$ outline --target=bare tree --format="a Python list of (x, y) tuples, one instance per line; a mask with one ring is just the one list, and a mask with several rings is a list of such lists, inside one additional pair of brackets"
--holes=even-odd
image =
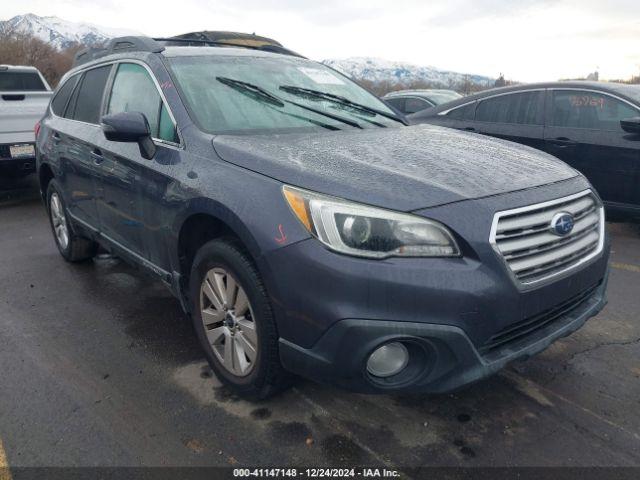
[(35, 66), (39, 70), (51, 85), (55, 87), (60, 79), (72, 66), (74, 55), (82, 46), (76, 45), (61, 51), (37, 38), (27, 34), (3, 31), (0, 34), (0, 64)]

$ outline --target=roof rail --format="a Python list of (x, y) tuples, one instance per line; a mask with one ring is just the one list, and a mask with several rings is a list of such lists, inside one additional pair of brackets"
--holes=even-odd
[(155, 53), (159, 53), (163, 51), (165, 47), (151, 38), (143, 36), (126, 36), (111, 39), (104, 47), (92, 47), (79, 51), (75, 56), (73, 66), (75, 67), (96, 59), (112, 54), (128, 51), (139, 51)]
[(136, 51), (158, 53), (164, 51), (165, 46), (207, 46), (245, 48), (306, 58), (301, 55), (284, 47), (277, 41), (264, 37), (254, 35), (231, 32), (223, 32), (205, 31), (203, 32), (195, 32), (168, 38), (152, 38), (144, 36), (129, 36), (113, 38), (102, 47), (91, 47), (80, 51), (75, 55), (73, 67), (75, 67), (111, 54), (129, 51)]

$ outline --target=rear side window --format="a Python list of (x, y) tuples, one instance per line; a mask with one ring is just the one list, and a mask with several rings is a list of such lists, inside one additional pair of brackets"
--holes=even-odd
[(476, 103), (474, 102), (469, 104), (456, 108), (448, 112), (446, 115), (449, 118), (457, 120), (462, 120), (473, 121), (475, 116), (476, 108)]
[(425, 100), (417, 98), (410, 97), (406, 99), (405, 108), (405, 112), (408, 114), (415, 113), (430, 107), (433, 106)]
[(405, 99), (403, 98), (389, 98), (384, 101), (396, 109), (401, 112), (406, 113), (405, 108)]
[(622, 131), (620, 121), (625, 119), (640, 116), (640, 112), (628, 104), (610, 96), (594, 92), (577, 91), (554, 91), (552, 105), (552, 125), (560, 127), (591, 129), (614, 131)]
[(64, 116), (65, 110), (70, 97), (73, 92), (73, 90), (77, 83), (80, 76), (75, 74), (74, 76), (68, 79), (64, 83), (58, 90), (53, 99), (51, 103), (51, 107), (54, 113), (59, 116)]
[(84, 74), (79, 86), (75, 91), (66, 111), (65, 117), (88, 123), (99, 124), (103, 96), (105, 87), (111, 70), (111, 65), (107, 66), (99, 67), (89, 70)]
[(39, 75), (35, 72), (26, 72), (4, 71), (0, 73), (0, 91), (8, 92), (23, 91), (45, 91), (47, 90)]
[(119, 65), (114, 81), (107, 110), (108, 114), (126, 112), (141, 112), (147, 117), (151, 131), (152, 137), (176, 143), (176, 130), (154, 82), (145, 68), (137, 64), (123, 63)]
[(476, 111), (476, 121), (484, 122), (516, 124), (535, 125), (543, 125), (542, 114), (542, 105), (544, 91), (536, 91), (534, 92), (527, 92), (504, 95), (480, 101)]

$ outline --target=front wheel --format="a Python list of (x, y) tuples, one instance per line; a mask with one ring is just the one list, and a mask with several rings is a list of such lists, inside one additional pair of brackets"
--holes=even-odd
[(61, 194), (54, 180), (52, 180), (49, 185), (47, 191), (47, 203), (49, 216), (54, 238), (59, 251), (66, 261), (75, 263), (87, 260), (94, 257), (97, 251), (97, 244), (90, 240), (75, 234), (69, 221)]
[(251, 260), (237, 243), (232, 240), (214, 240), (204, 245), (196, 255), (191, 272), (190, 289), (194, 326), (211, 367), (220, 380), (240, 395), (255, 399), (266, 398), (285, 387), (290, 379), (280, 364), (278, 350), (278, 337), (270, 302), (260, 276)]

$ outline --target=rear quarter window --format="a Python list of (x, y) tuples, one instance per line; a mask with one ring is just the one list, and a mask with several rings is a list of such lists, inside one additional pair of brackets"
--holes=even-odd
[(54, 114), (60, 116), (64, 116), (67, 104), (76, 85), (80, 75), (76, 75), (66, 80), (63, 85), (59, 88), (53, 99), (51, 103), (51, 107)]
[(476, 102), (472, 102), (472, 103), (455, 108), (450, 111), (446, 114), (446, 117), (452, 119), (456, 120), (460, 120), (473, 121), (475, 117), (476, 107)]

